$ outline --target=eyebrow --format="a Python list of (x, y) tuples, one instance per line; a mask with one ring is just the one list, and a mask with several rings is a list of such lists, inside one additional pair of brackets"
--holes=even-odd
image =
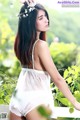
[(40, 18), (44, 16), (45, 15), (41, 15), (36, 18)]
[(39, 18), (44, 17), (42, 16), (44, 15), (40, 15), (40, 16), (37, 17)]

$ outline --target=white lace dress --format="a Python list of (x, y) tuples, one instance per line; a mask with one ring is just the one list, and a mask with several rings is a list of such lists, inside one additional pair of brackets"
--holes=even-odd
[(33, 46), (32, 56), (33, 62), (33, 69), (26, 68), (22, 68), (21, 72), (18, 79), (17, 85), (15, 90), (17, 91), (15, 95), (16, 96), (12, 95), (12, 96), (9, 107), (9, 110), (16, 114), (16, 115), (20, 116), (24, 116), (33, 109), (39, 105), (43, 104), (50, 107), (52, 109), (54, 109), (54, 103), (52, 94), (50, 86), (50, 78), (49, 74), (45, 71), (35, 70), (34, 67), (34, 59), (33, 55), (34, 47), (37, 41), (36, 41)]

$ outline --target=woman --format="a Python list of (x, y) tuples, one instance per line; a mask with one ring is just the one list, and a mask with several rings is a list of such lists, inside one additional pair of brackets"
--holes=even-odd
[(76, 109), (80, 110), (80, 102), (79, 104), (71, 93), (65, 81), (59, 73), (54, 64), (50, 55), (50, 54), (47, 43), (46, 42), (46, 31), (48, 30), (49, 26), (49, 19), (47, 11), (46, 11), (42, 5), (38, 4), (32, 5), (33, 1), (29, 1), (31, 2), (24, 2), (24, 4), (21, 9), (19, 15), (19, 20), (18, 31), (14, 45), (15, 53), (20, 62), (22, 66), (22, 68), (18, 81), (16, 88), (16, 92), (17, 91), (15, 96), (13, 95), (11, 99), (9, 109), (10, 107), (10, 120), (22, 120), (23, 115), (26, 119), (27, 120), (41, 120), (43, 117), (38, 113), (37, 108), (40, 105), (46, 106), (51, 109), (55, 107), (53, 105), (52, 107), (53, 101), (53, 99), (50, 87), (50, 77), (55, 84), (69, 101), (73, 104)]

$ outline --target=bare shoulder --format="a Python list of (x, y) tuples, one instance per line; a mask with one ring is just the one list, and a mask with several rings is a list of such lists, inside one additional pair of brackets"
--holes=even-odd
[(39, 56), (40, 57), (45, 56), (45, 57), (49, 54), (47, 53), (51, 54), (50, 53), (48, 46), (48, 43), (47, 42), (43, 40), (39, 40), (36, 47), (37, 48), (37, 52)]
[(38, 50), (44, 49), (48, 48), (48, 43), (47, 42), (43, 40), (39, 40), (37, 44)]

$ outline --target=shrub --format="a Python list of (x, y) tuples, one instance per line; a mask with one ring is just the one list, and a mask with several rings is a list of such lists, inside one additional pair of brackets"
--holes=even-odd
[[(67, 67), (69, 68), (65, 70), (64, 73), (64, 78), (66, 81), (72, 93), (79, 102), (80, 102), (80, 66), (70, 66), (72, 67)], [(54, 99), (55, 97), (55, 105), (58, 106), (65, 106), (72, 107), (71, 103), (67, 100), (68, 99), (64, 97), (62, 93), (58, 90), (58, 88), (54, 86), (53, 92), (55, 92)]]
[(51, 55), (54, 62), (58, 69), (62, 76), (64, 71), (64, 70), (68, 68), (68, 66), (74, 65), (76, 62), (77, 48), (77, 46), (73, 43), (69, 44), (61, 43), (52, 43), (49, 48), (50, 50)]
[(18, 66), (20, 66), (18, 61), (17, 61), (15, 62), (14, 62), (12, 67), (8, 67), (3, 65), (3, 63), (0, 67), (1, 67), (0, 72), (0, 104), (9, 104), (10, 99), (13, 92), (15, 88), (18, 76), (18, 75), (20, 71), (20, 67)]

